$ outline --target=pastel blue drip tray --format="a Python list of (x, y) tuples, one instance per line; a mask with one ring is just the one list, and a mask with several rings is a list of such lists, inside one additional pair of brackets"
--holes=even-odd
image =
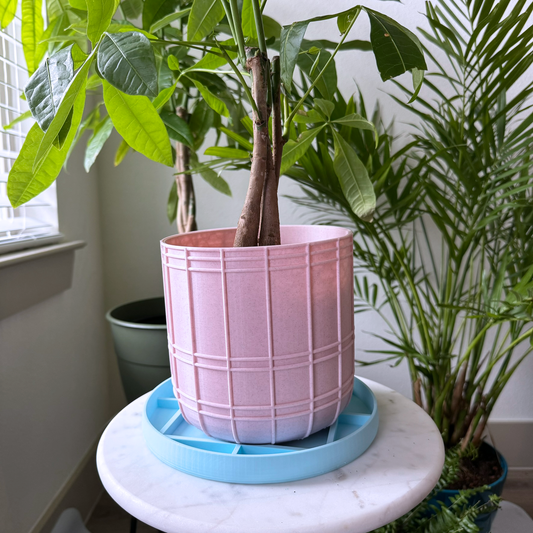
[(155, 456), (166, 464), (185, 473), (199, 477), (222, 482), (252, 484), (277, 483), (299, 480), (324, 474), (348, 464), (365, 452), (372, 443), (377, 433), (379, 422), (377, 403), (372, 391), (361, 381), (355, 378), (352, 398), (335, 423), (331, 426), (304, 439), (276, 445), (251, 445), (231, 443), (208, 437), (203, 432), (187, 423), (182, 416), (169, 379), (162, 383), (152, 391), (143, 413), (143, 433), (148, 447)]

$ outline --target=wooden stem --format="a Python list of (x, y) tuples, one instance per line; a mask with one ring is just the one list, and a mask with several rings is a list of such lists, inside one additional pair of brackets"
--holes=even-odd
[(453, 391), (451, 407), (451, 422), (454, 423), (456, 422), (458, 417), (460, 404), (463, 398), (463, 394), (466, 378), (468, 367), (466, 362), (465, 362), (460, 372)]
[(280, 174), (281, 160), (284, 142), (282, 134), (281, 113), (280, 81), (279, 72), (279, 56), (275, 56), (272, 61), (272, 80), (273, 84), (272, 103), (272, 148), (268, 150), (269, 161), (267, 177), (264, 185), (263, 194), (261, 226), (259, 241), (259, 246), (277, 245), (281, 244), (280, 231), (280, 220), (279, 216), (278, 193)]
[[(176, 179), (178, 198), (177, 225), (179, 234), (197, 230), (197, 226), (195, 216), (196, 207), (195, 202), (195, 193), (191, 174), (189, 172), (190, 154), (189, 147), (177, 141), (176, 146), (176, 168), (178, 173)], [(188, 112), (182, 107), (177, 108), (177, 115), (184, 120), (188, 121)]]
[(261, 214), (261, 199), (268, 169), (267, 161), (270, 156), (270, 143), (268, 125), (267, 94), (267, 79), (268, 59), (257, 50), (248, 49), (248, 58), (246, 64), (248, 70), (252, 76), (252, 92), (259, 114), (254, 112), (253, 116), (254, 124), (254, 132), (253, 136), (254, 144), (249, 185), (245, 202), (239, 221), (234, 242), (234, 247), (257, 246)]
[(415, 403), (422, 408), (424, 408), (421, 389), (422, 383), (422, 379), (419, 377), (413, 384), (413, 394)]

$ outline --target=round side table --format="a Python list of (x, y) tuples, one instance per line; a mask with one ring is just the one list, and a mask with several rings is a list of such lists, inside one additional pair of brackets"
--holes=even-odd
[(103, 485), (114, 500), (134, 517), (166, 533), (367, 533), (403, 515), (424, 499), (439, 479), (444, 461), (444, 449), (441, 437), (431, 418), (418, 406), (392, 389), (368, 380), (363, 380), (374, 391), (379, 407), (380, 425), (376, 440), (363, 455), (345, 467), (321, 476), (295, 482), (263, 485), (246, 485), (222, 483), (194, 477), (175, 470), (159, 461), (146, 447), (141, 428), (141, 414), (148, 395), (143, 396), (127, 406), (112, 420), (102, 435), (97, 452), (97, 466)]

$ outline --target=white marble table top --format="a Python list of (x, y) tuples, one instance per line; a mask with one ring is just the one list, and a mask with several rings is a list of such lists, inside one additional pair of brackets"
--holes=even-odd
[(393, 390), (369, 380), (363, 380), (373, 391), (378, 401), (380, 426), (376, 440), (363, 455), (343, 468), (321, 476), (295, 482), (265, 485), (249, 485), (229, 484), (201, 479), (177, 471), (159, 461), (146, 447), (141, 430), (141, 414), (148, 395), (143, 396), (129, 405), (114, 418), (103, 433), (97, 452), (97, 466), (104, 487), (120, 506), (143, 522), (167, 533), (338, 533), (367, 533), (403, 515), (421, 501), (433, 488), (440, 475), (444, 459), (444, 448), (439, 432), (430, 417), (414, 403)]

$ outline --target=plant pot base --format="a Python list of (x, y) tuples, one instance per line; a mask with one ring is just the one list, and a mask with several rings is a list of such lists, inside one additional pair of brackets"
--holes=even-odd
[(377, 433), (379, 422), (376, 398), (370, 389), (356, 377), (349, 403), (335, 423), (330, 427), (312, 435), (307, 439), (294, 441), (280, 445), (253, 446), (236, 444), (210, 438), (184, 420), (176, 399), (172, 397), (173, 389), (170, 379), (163, 383), (152, 392), (144, 408), (142, 428), (147, 446), (156, 457), (173, 468), (195, 476), (222, 482), (255, 484), (288, 482), (324, 474), (346, 465), (364, 453), (372, 443)]

